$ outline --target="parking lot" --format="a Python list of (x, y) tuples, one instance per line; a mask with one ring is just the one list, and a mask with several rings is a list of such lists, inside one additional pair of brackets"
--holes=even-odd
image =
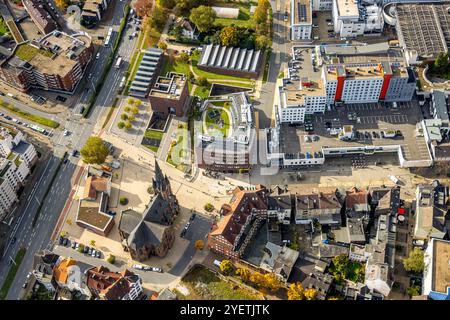
[[(312, 115), (310, 119), (314, 129), (306, 133), (304, 124), (296, 127), (283, 125), (281, 137), (285, 137), (282, 141), (282, 150), (286, 153), (303, 153), (308, 152), (312, 153), (321, 151), (322, 147), (333, 148), (341, 148), (375, 146), (400, 146), (406, 160), (424, 160), (429, 159), (428, 149), (424, 137), (416, 136), (416, 125), (421, 119), (421, 114), (417, 101), (399, 103), (395, 109), (379, 104), (354, 104), (335, 107), (324, 114)], [(341, 129), (345, 125), (353, 125), (354, 139), (350, 141), (339, 140), (337, 134), (332, 134), (332, 129)], [(395, 137), (384, 137), (385, 133), (391, 131), (396, 132)], [(297, 140), (293, 138), (296, 134)]]

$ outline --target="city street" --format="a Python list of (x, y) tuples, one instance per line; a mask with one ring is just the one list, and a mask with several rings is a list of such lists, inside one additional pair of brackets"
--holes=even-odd
[[(13, 222), (16, 238), (16, 242), (5, 250), (4, 257), (15, 257), (20, 247), (25, 247), (27, 251), (8, 294), (7, 299), (18, 300), (22, 291), (22, 285), (27, 274), (31, 269), (34, 255), (37, 251), (50, 245), (50, 239), (57, 221), (68, 198), (74, 182), (67, 178), (74, 176), (79, 158), (70, 156), (68, 164), (63, 164), (60, 171), (58, 172), (45, 200), (44, 196), (51, 183), (51, 178), (57, 169), (60, 159), (54, 155), (45, 165), (45, 171), (36, 174), (38, 181), (30, 195), (23, 195), (21, 200), (25, 206), (20, 208), (17, 216), (21, 217), (17, 222)], [(123, 63), (119, 71), (113, 67), (109, 72), (103, 87), (97, 98), (93, 109), (88, 119), (80, 119), (80, 115), (76, 114), (77, 108), (73, 109), (71, 115), (65, 123), (61, 123), (65, 129), (69, 131), (69, 135), (56, 134), (52, 137), (56, 147), (68, 151), (72, 149), (80, 150), (86, 140), (92, 133), (106, 107), (110, 106), (118, 90), (119, 83), (121, 78), (127, 70), (129, 60), (132, 54), (136, 39), (128, 39), (128, 29), (119, 48), (119, 54), (126, 63)], [(123, 9), (127, 2), (122, 1), (116, 3), (112, 25), (117, 32), (123, 13)], [(3, 258), (0, 262), (0, 285), (2, 285), (10, 267), (7, 258)], [(98, 79), (106, 59), (100, 59), (101, 62), (92, 64), (94, 69), (90, 69), (93, 74), (92, 80)], [(41, 214), (33, 229), (32, 223), (35, 215), (38, 211), (39, 205), (43, 200)], [(111, 48), (102, 47), (100, 51), (106, 54)], [(110, 41), (114, 43), (117, 33), (116, 31)]]

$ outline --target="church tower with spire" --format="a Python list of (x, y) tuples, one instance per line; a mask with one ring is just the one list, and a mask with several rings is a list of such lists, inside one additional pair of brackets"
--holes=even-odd
[(158, 163), (155, 158), (155, 176), (153, 179), (153, 187), (155, 195), (160, 195), (164, 199), (167, 201), (174, 197), (174, 196), (171, 189), (170, 182), (166, 175), (163, 174), (160, 167)]

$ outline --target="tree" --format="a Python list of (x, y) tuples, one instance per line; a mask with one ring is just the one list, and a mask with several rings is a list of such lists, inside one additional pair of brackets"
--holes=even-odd
[(138, 114), (139, 112), (139, 108), (135, 106), (132, 108), (131, 109), (131, 113), (134, 114)]
[(124, 120), (128, 120), (129, 116), (125, 113), (124, 112), (121, 116), (121, 119)]
[(226, 46), (237, 46), (239, 42), (238, 35), (238, 31), (236, 27), (230, 26), (226, 26), (228, 27), (223, 28), (220, 33), (220, 39), (221, 45)]
[(195, 248), (198, 250), (203, 250), (204, 246), (204, 241), (202, 240), (197, 240), (195, 243)]
[(95, 240), (91, 240), (90, 243), (91, 246), (95, 246), (96, 242)]
[(269, 41), (270, 41), (268, 37), (264, 35), (259, 35), (258, 37), (257, 35), (255, 42), (256, 40), (256, 48), (262, 50), (266, 49), (269, 45)]
[(123, 129), (125, 126), (125, 122), (121, 121), (117, 124), (117, 125), (119, 129)]
[(264, 275), (264, 287), (268, 288), (269, 290), (274, 291), (278, 290), (281, 286), (281, 284), (280, 282), (274, 273), (268, 273)]
[(406, 271), (411, 271), (417, 273), (421, 273), (424, 269), (424, 251), (418, 248), (414, 248), (413, 250), (409, 252), (409, 254), (408, 258), (404, 258), (403, 260), (403, 264)]
[(242, 280), (242, 281), (246, 282), (250, 281), (251, 276), (251, 272), (247, 269), (245, 268), (238, 268), (236, 271), (236, 275), (238, 275)]
[(436, 58), (434, 63), (433, 68), (437, 72), (442, 73), (447, 72), (447, 71), (449, 68), (449, 52), (447, 51), (446, 53), (442, 52), (440, 52)]
[(234, 267), (231, 261), (226, 259), (222, 261), (220, 264), (220, 268), (219, 266), (221, 272), (227, 275), (231, 273), (233, 271)]
[(208, 85), (208, 81), (207, 78), (200, 76), (202, 77), (198, 77), (197, 82), (199, 86), (206, 86)]
[(192, 71), (189, 71), (187, 75), (187, 80), (191, 82), (192, 82), (193, 79), (195, 79), (194, 74), (193, 75)]
[(316, 289), (312, 288), (310, 288), (304, 291), (304, 296), (306, 299), (307, 300), (316, 300), (317, 298), (318, 293)]
[(152, 1), (150, 0), (136, 0), (134, 7), (135, 10), (138, 17), (143, 18), (150, 15), (151, 10), (152, 6)]
[(92, 136), (87, 139), (87, 140), (84, 146), (80, 152), (82, 156), (84, 162), (88, 164), (102, 164), (105, 160), (109, 153), (109, 151), (103, 140), (100, 137)]
[(116, 259), (117, 258), (113, 255), (111, 253), (107, 259), (107, 262), (111, 264), (114, 264)]
[(208, 32), (213, 27), (215, 19), (216, 19), (216, 13), (211, 7), (202, 5), (196, 8), (192, 9), (189, 18), (195, 25), (200, 32)]
[(166, 51), (168, 46), (166, 42), (163, 41), (159, 41), (158, 46), (158, 48), (164, 51)]
[(204, 206), (204, 209), (208, 212), (212, 212), (214, 210), (214, 206), (210, 203), (206, 203)]
[(78, 248), (78, 252), (83, 253), (85, 246), (82, 244), (80, 244)]
[(180, 58), (179, 59), (185, 63), (188, 63), (190, 58), (189, 59), (189, 55), (185, 52), (183, 52), (180, 54)]
[(134, 115), (130, 115), (129, 117), (128, 115), (128, 121), (131, 122), (135, 121), (136, 117)]
[(305, 298), (304, 293), (305, 291), (301, 283), (299, 282), (291, 284), (287, 292), (288, 300), (302, 300)]
[(125, 129), (130, 130), (133, 126), (131, 122), (129, 121), (127, 121), (125, 125)]
[(270, 5), (268, 1), (269, 0), (259, 0), (258, 3), (257, 8), (256, 8), (254, 13), (253, 18), (256, 24), (266, 23), (268, 18), (268, 10)]
[(406, 293), (410, 296), (412, 297), (413, 296), (419, 296), (421, 293), (420, 286), (416, 285), (416, 286), (409, 287), (406, 289)]
[(159, 30), (161, 30), (164, 28), (167, 18), (167, 16), (163, 9), (159, 8), (161, 7), (156, 6), (155, 9), (154, 9), (149, 22), (151, 27), (153, 27)]
[(257, 286), (261, 286), (261, 287), (265, 285), (265, 279), (264, 275), (258, 272), (256, 272), (252, 274), (250, 278), (250, 281)]
[(209, 3), (209, 0), (176, 0), (175, 11), (177, 15), (187, 16), (193, 7), (194, 8), (198, 7), (201, 5), (205, 5)]
[(330, 268), (330, 272), (333, 276), (336, 281), (339, 282), (345, 279), (355, 282), (361, 281), (364, 277), (364, 266), (358, 262), (354, 262), (350, 261), (347, 255), (340, 255), (332, 258), (332, 264)]
[(159, 0), (157, 1), (159, 5), (160, 6), (167, 9), (173, 9), (174, 5), (175, 7), (176, 0)]
[(65, 11), (70, 4), (70, 0), (55, 0), (55, 2), (56, 6), (62, 10), (63, 11)]
[[(133, 105), (135, 103), (135, 99), (131, 97), (127, 99), (127, 103), (131, 105)], [(128, 107), (128, 111), (124, 110), (127, 112), (129, 111), (130, 107), (128, 106), (124, 108), (127, 109)]]
[(128, 199), (125, 197), (121, 197), (119, 201), (121, 205), (125, 205), (128, 204)]
[(130, 106), (126, 106), (124, 109), (124, 111), (128, 113), (129, 112), (131, 111), (131, 107)]

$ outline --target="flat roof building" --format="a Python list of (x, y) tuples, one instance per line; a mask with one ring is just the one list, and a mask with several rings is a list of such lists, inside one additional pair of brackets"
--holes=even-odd
[(298, 40), (310, 40), (312, 31), (312, 0), (292, 0), (291, 3), (291, 40), (295, 41)]
[(81, 79), (85, 68), (91, 59), (93, 51), (91, 39), (87, 35), (83, 34), (68, 35), (59, 31), (55, 31), (48, 34), (38, 41), (31, 41), (18, 45), (15, 49), (12, 56), (1, 63), (0, 68), (0, 79), (12, 86), (20, 90), (25, 92), (32, 88), (54, 91), (60, 91), (72, 93)]
[(422, 294), (433, 300), (450, 300), (450, 241), (432, 238), (428, 244), (424, 257), (425, 267), (423, 277)]
[(164, 76), (159, 76), (149, 93), (148, 97), (153, 111), (167, 116), (171, 114), (178, 116), (183, 116), (185, 110), (189, 95), (187, 77), (183, 74), (171, 72)]

